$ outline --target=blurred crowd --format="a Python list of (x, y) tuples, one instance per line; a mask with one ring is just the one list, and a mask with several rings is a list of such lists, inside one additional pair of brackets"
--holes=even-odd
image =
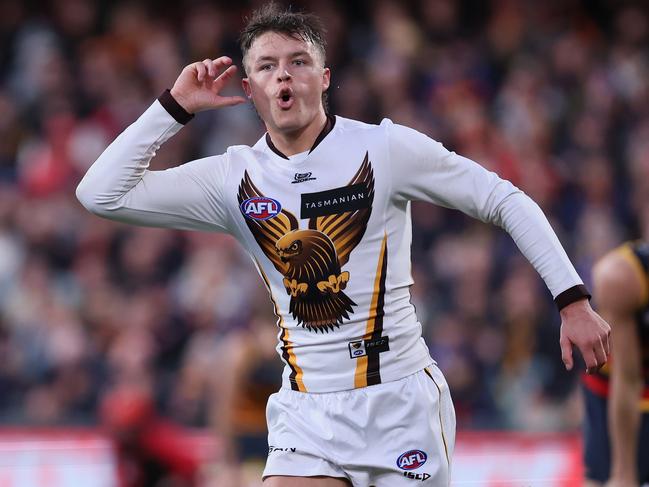
[[(250, 260), (228, 236), (132, 227), (104, 221), (84, 211), (73, 195), (77, 182), (101, 151), (160, 94), (189, 62), (226, 54), (241, 65), (236, 39), (244, 17), (261, 2), (57, 0), (35, 2), (0, 0), (0, 423), (33, 425), (88, 424), (116, 420), (109, 410), (125, 387), (147, 394), (161, 416), (190, 427), (213, 424), (215, 382), (225, 371), (218, 360), (231, 333), (248, 329), (259, 314), (272, 314), (271, 304)], [(649, 15), (645, 4), (620, 1), (419, 0), (313, 1), (291, 3), (319, 13), (328, 29), (328, 62), (333, 74), (328, 100), (331, 113), (377, 124), (384, 117), (417, 129), (514, 182), (540, 204), (587, 284), (593, 261), (623, 240), (637, 236), (637, 213), (649, 195)], [(445, 209), (417, 203), (413, 207), (413, 299), (431, 351), (449, 381), (461, 428), (572, 429), (580, 424), (577, 373), (564, 372), (558, 343), (559, 316), (545, 285), (504, 232)], [(250, 104), (199, 115), (162, 149), (152, 165), (158, 170), (200, 157), (223, 152), (228, 145), (255, 143), (264, 129)]]

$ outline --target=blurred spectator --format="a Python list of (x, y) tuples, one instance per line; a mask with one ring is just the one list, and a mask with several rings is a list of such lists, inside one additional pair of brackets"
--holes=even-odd
[(143, 384), (132, 384), (122, 383), (108, 391), (101, 404), (101, 413), (102, 425), (115, 443), (117, 455), (119, 485), (138, 487), (161, 486), (190, 487), (199, 485), (199, 476), (202, 457), (193, 449), (188, 447), (191, 443), (184, 430), (172, 422), (159, 416), (155, 409), (148, 387)]

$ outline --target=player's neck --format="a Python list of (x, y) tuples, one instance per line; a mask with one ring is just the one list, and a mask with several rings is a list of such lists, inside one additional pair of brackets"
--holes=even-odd
[(286, 156), (290, 156), (310, 150), (325, 126), (327, 122), (327, 117), (323, 109), (309, 124), (304, 127), (294, 131), (283, 131), (271, 126), (267, 126), (267, 130), (272, 142), (276, 149)]

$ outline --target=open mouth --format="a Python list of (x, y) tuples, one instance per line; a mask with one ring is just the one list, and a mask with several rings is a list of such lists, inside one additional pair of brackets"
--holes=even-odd
[(281, 90), (278, 96), (278, 103), (281, 109), (286, 109), (284, 110), (290, 109), (294, 101), (294, 97), (292, 91), (288, 88), (286, 88)]

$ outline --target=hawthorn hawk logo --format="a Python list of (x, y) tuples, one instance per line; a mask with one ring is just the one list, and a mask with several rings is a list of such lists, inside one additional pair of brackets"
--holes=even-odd
[(367, 152), (362, 164), (347, 186), (334, 190), (304, 195), (302, 217), (309, 218), (308, 229), (300, 229), (297, 218), (272, 198), (265, 197), (255, 185), (246, 170), (238, 190), (238, 201), (248, 227), (264, 253), (282, 275), (285, 288), (290, 297), (289, 311), (299, 324), (312, 331), (328, 331), (340, 326), (344, 319), (348, 319), (356, 303), (343, 292), (351, 277), (349, 272), (341, 270), (349, 259), (350, 254), (363, 237), (371, 214), (374, 191), (374, 173)]

